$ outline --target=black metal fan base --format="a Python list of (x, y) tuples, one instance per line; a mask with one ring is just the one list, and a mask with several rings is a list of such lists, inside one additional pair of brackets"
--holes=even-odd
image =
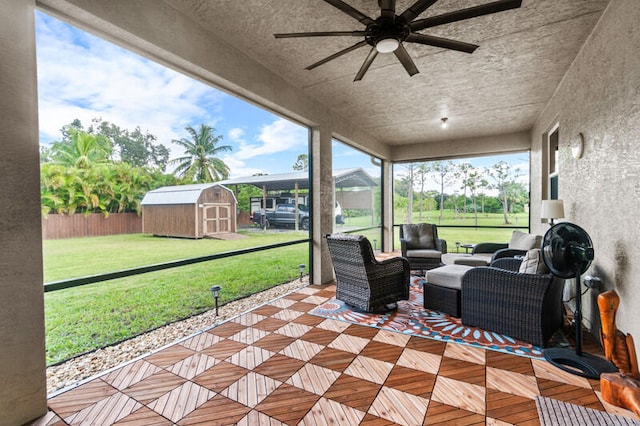
[(555, 366), (570, 373), (592, 379), (599, 379), (601, 373), (609, 373), (618, 371), (614, 364), (603, 358), (586, 353), (577, 354), (574, 350), (563, 348), (549, 348), (544, 351), (544, 355), (545, 359)]

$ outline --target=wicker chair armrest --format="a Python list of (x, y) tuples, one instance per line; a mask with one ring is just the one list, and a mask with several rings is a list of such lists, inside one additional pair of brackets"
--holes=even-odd
[(493, 253), (501, 249), (508, 248), (508, 243), (494, 243), (487, 242), (483, 243), (477, 243), (472, 252), (473, 254), (480, 253)]
[(401, 257), (394, 257), (382, 260), (374, 259), (375, 265), (381, 267), (387, 270), (402, 270), (406, 267), (408, 268), (409, 263), (408, 259), (403, 256)]
[(512, 258), (516, 256), (522, 256), (526, 255), (527, 251), (526, 250), (522, 250), (506, 248), (495, 251), (492, 257), (492, 261), (497, 259), (504, 258)]
[(497, 259), (491, 262), (491, 267), (497, 268), (514, 272), (518, 272), (523, 259), (518, 259), (511, 257), (506, 257), (504, 258)]
[(367, 274), (370, 285), (370, 289), (372, 293), (397, 292), (400, 286), (402, 289), (402, 293), (404, 297), (408, 298), (409, 294), (410, 278), (410, 267), (408, 259), (404, 257), (396, 257), (380, 261), (376, 261), (367, 267)]
[(403, 238), (400, 238), (401, 250), (402, 256), (405, 257), (406, 257), (407, 249), (407, 240)]
[(496, 297), (500, 298), (517, 297), (522, 297), (523, 299), (530, 299), (543, 296), (545, 288), (550, 284), (554, 277), (550, 274), (526, 274), (499, 268), (491, 267), (478, 267), (469, 270), (464, 276), (462, 281), (463, 291), (467, 288), (473, 291), (477, 288), (485, 292), (496, 292)]
[(440, 251), (442, 254), (446, 254), (447, 252), (447, 243), (445, 239), (443, 239), (438, 238), (435, 242), (435, 246), (436, 250)]

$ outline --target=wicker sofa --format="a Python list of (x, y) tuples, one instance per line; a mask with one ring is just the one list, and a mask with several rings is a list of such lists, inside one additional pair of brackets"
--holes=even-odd
[(476, 244), (473, 249), (472, 255), (477, 256), (487, 256), (491, 259), (489, 263), (500, 258), (508, 258), (525, 255), (528, 250), (533, 248), (540, 247), (542, 239), (540, 235), (529, 234), (518, 231), (514, 231), (510, 240), (508, 243), (497, 243), (487, 242)]
[(407, 259), (400, 257), (379, 261), (375, 257), (370, 242), (365, 236), (353, 234), (331, 234), (326, 237), (336, 277), (336, 298), (349, 305), (368, 312), (383, 312), (393, 308), (387, 305), (392, 305), (401, 300), (407, 300), (409, 296), (410, 268)]
[(494, 261), (491, 267), (481, 267), (473, 268), (466, 272), (462, 280), (461, 307), (463, 324), (474, 326), (500, 333), (545, 348), (551, 336), (563, 324), (564, 312), (562, 302), (562, 296), (564, 280), (557, 278), (550, 274), (531, 274), (518, 272), (521, 260), (513, 258), (503, 258)]

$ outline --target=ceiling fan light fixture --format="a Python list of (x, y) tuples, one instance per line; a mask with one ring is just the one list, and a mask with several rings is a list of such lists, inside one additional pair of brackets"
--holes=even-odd
[(447, 117), (443, 117), (442, 119), (441, 117), (441, 127), (444, 129), (448, 127), (448, 119)]
[(391, 53), (395, 51), (399, 46), (400, 42), (397, 38), (393, 37), (387, 37), (389, 38), (384, 38), (377, 41), (375, 46), (376, 50), (380, 53)]

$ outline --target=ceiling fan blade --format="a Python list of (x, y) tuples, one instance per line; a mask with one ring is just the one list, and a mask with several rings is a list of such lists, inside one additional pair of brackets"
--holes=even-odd
[(367, 45), (367, 41), (361, 41), (349, 47), (331, 55), (305, 68), (308, 70), (311, 70), (323, 64), (339, 57), (356, 49), (365, 45)]
[(340, 0), (323, 0), (326, 2), (337, 8), (346, 14), (352, 17), (360, 22), (365, 25), (368, 25), (374, 23), (374, 20), (364, 14), (356, 9)]
[(420, 72), (402, 44), (400, 44), (398, 48), (394, 52), (395, 55), (402, 64), (409, 75), (412, 76)]
[(400, 15), (404, 19), (408, 22), (412, 21), (423, 12), (435, 3), (438, 0), (418, 0), (411, 6)]
[(380, 16), (384, 18), (393, 19), (395, 18), (395, 12), (396, 0), (379, 0), (378, 2), (381, 9), (381, 14)]
[(523, 0), (499, 0), (494, 2), (455, 11), (436, 16), (418, 20), (410, 23), (409, 25), (412, 31), (419, 31), (423, 29), (445, 24), (459, 21), (490, 14), (517, 8), (521, 6)]
[(354, 79), (354, 81), (360, 81), (369, 68), (373, 61), (376, 57), (378, 53), (378, 52), (375, 47), (373, 47), (359, 70)]
[(282, 33), (274, 34), (274, 38), (288, 38), (311, 37), (338, 36), (362, 36), (366, 35), (366, 31), (334, 31), (330, 32), (315, 32), (293, 33)]
[(477, 45), (445, 38), (428, 35), (411, 33), (404, 41), (449, 49), (469, 53), (473, 53), (479, 46)]

